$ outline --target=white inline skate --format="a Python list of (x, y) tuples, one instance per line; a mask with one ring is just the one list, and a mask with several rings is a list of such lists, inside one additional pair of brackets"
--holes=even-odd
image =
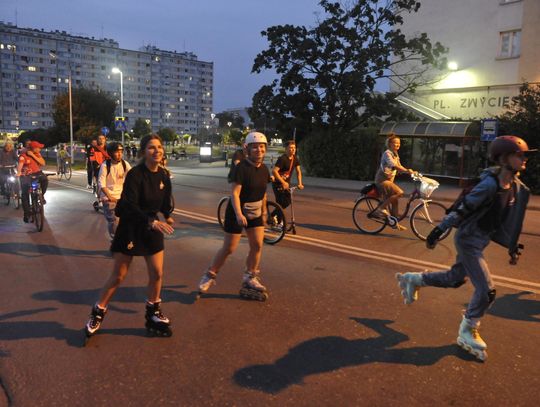
[(464, 317), (460, 325), (457, 340), (457, 344), (462, 348), (473, 355), (482, 362), (487, 359), (487, 345), (480, 335), (478, 329), (480, 325), (480, 321), (473, 321)]
[(418, 292), (419, 288), (425, 285), (422, 277), (422, 273), (416, 272), (408, 272), (403, 274), (399, 273), (396, 274), (396, 278), (398, 281), (398, 285), (401, 291), (401, 293), (404, 299), (404, 303), (408, 305), (412, 303), (418, 299)]
[(211, 270), (207, 270), (202, 276), (198, 286), (198, 293), (197, 298), (199, 298), (209, 290), (211, 286), (216, 284), (216, 281), (217, 273)]
[(265, 286), (261, 284), (258, 276), (261, 271), (245, 271), (243, 276), (242, 285), (239, 293), (241, 298), (256, 300), (261, 301), (265, 301), (268, 297), (267, 291)]

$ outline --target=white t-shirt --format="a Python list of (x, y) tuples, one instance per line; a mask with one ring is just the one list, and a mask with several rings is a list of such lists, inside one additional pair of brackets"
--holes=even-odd
[(125, 172), (122, 162), (115, 163), (111, 162), (110, 171), (107, 176), (107, 166), (105, 160), (100, 167), (98, 182), (98, 186), (100, 190), (100, 198), (103, 200), (108, 200), (107, 196), (101, 189), (106, 186), (111, 196), (116, 199), (120, 198), (123, 188), (123, 184), (127, 173), (131, 168), (130, 164), (126, 161), (124, 161), (126, 168)]

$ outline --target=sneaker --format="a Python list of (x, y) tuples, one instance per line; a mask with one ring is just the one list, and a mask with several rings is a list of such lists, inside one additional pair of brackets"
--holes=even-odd
[(29, 223), (29, 216), (25, 215), (23, 217), (23, 222), (25, 223)]
[(198, 289), (199, 288), (199, 293), (206, 293), (212, 285), (216, 284), (215, 280), (218, 274), (210, 270), (207, 270), (203, 275), (199, 283)]
[(86, 188), (90, 190), (94, 189), (93, 188), (93, 186), (91, 185), (87, 185), (87, 187)]
[(399, 231), (403, 231), (407, 230), (407, 228), (398, 223), (396, 223), (392, 228)]
[(266, 291), (266, 287), (263, 285), (261, 283), (258, 276), (259, 272), (253, 272), (245, 271), (243, 277), (243, 285), (246, 287), (254, 289), (258, 291)]

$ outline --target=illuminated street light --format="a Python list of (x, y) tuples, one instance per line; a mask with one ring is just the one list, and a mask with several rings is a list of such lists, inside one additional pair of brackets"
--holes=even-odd
[[(121, 113), (121, 117), (124, 117), (123, 98), (123, 73), (119, 68), (115, 67), (112, 68), (112, 73), (115, 74), (120, 74), (120, 98), (121, 110), (120, 108)], [(124, 145), (124, 132), (122, 129), (122, 145)]]
[(447, 68), (451, 71), (456, 71), (458, 70), (458, 66), (457, 62), (453, 61), (449, 61), (447, 65)]

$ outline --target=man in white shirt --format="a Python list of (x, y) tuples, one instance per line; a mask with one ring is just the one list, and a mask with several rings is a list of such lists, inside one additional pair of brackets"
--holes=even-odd
[(103, 212), (108, 224), (108, 230), (112, 239), (118, 225), (118, 219), (114, 213), (117, 201), (120, 199), (122, 193), (124, 180), (127, 173), (131, 168), (130, 164), (122, 159), (123, 151), (123, 147), (121, 143), (116, 142), (112, 142), (107, 145), (107, 152), (111, 158), (106, 160), (101, 164), (98, 179), (99, 198), (103, 203)]

